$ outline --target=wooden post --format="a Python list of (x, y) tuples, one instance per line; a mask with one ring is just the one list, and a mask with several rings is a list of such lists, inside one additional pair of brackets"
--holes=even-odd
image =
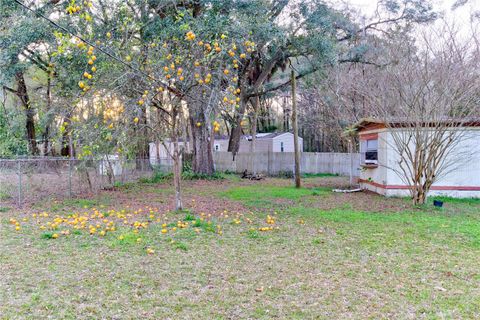
[(22, 169), (21, 160), (17, 159), (17, 165), (18, 183), (18, 206), (21, 207), (22, 207), (23, 198), (22, 197), (23, 190), (22, 189)]
[(252, 175), (255, 176), (257, 175), (255, 163), (256, 161), (256, 145), (257, 123), (257, 119), (259, 107), (259, 97), (258, 95), (254, 98), (253, 109), (252, 123), (251, 132), (251, 138), (252, 136), (250, 147), (251, 159), (251, 163)]
[(300, 171), (300, 154), (298, 138), (298, 129), (297, 116), (296, 93), (296, 82), (295, 73), (293, 69), (291, 72), (292, 98), (292, 125), (294, 136), (294, 144), (295, 166), (295, 188), (301, 188)]
[(353, 167), (354, 163), (353, 156), (353, 138), (351, 137), (349, 137), (348, 142), (348, 146), (350, 155), (350, 163), (349, 178), (350, 188), (353, 189)]

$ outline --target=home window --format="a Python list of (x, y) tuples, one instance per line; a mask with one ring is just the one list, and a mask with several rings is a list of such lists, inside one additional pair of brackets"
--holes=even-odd
[(284, 152), (284, 142), (280, 142), (280, 146), (281, 152)]
[(370, 140), (366, 140), (365, 143), (365, 158), (364, 160), (365, 164), (377, 164), (378, 162), (378, 141), (377, 139), (374, 139)]

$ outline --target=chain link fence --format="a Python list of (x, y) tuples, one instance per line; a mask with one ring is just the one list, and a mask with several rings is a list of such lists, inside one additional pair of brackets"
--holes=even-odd
[(37, 202), (44, 199), (61, 199), (70, 198), (78, 195), (95, 194), (102, 190), (108, 190), (129, 182), (136, 182), (143, 178), (150, 178), (155, 171), (171, 172), (173, 165), (172, 159), (167, 158), (161, 159), (154, 164), (148, 159), (133, 159), (129, 160), (121, 159), (116, 156), (107, 156), (99, 160), (85, 159), (53, 158), (2, 159), (0, 159), (0, 206), (16, 206), (20, 207)]

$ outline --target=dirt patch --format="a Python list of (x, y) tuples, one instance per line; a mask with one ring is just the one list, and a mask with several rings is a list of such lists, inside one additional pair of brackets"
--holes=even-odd
[(326, 197), (324, 197), (313, 202), (312, 205), (316, 208), (324, 210), (329, 210), (341, 208), (342, 209), (349, 209), (357, 211), (374, 212), (397, 212), (412, 209), (412, 207), (405, 199), (393, 198), (387, 198), (369, 191), (360, 191), (362, 192), (348, 193), (333, 193)]
[[(125, 208), (152, 208), (158, 212), (169, 212), (174, 210), (173, 187), (171, 181), (157, 184), (149, 184), (133, 183), (110, 190), (99, 190), (94, 193), (84, 192), (71, 199), (58, 197), (58, 195), (45, 196), (40, 199), (26, 203), (21, 210), (25, 212), (33, 212), (41, 210), (49, 210), (58, 206), (62, 212), (82, 209), (87, 202), (86, 207), (99, 206), (115, 210)], [(205, 180), (183, 181), (183, 199), (184, 207), (196, 213), (203, 213), (218, 215), (225, 211), (232, 212), (244, 212), (256, 209), (247, 207), (240, 201), (234, 201), (218, 195), (232, 188), (247, 186), (276, 186), (287, 187), (293, 185), (293, 181), (289, 179), (269, 178), (259, 181), (254, 181), (230, 177), (231, 179), (209, 181)], [(315, 197), (307, 197), (299, 203), (324, 210), (343, 208), (361, 211), (382, 212), (390, 212), (401, 211), (412, 207), (405, 199), (387, 198), (370, 192), (342, 193), (327, 192)], [(346, 177), (303, 178), (303, 187), (311, 189), (322, 189), (347, 188), (349, 184)], [(276, 199), (275, 202), (278, 207), (288, 208), (297, 202), (286, 199)]]

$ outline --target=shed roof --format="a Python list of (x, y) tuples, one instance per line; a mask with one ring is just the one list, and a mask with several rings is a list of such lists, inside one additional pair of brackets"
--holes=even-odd
[(424, 127), (431, 127), (433, 128), (447, 125), (453, 128), (458, 127), (480, 127), (480, 118), (456, 119), (450, 118), (446, 118), (442, 120), (422, 121), (417, 122), (412, 120), (396, 118), (388, 121), (375, 118), (363, 118), (358, 122), (354, 126), (357, 132), (368, 130), (380, 129), (389, 127), (392, 128), (404, 128), (421, 126)]
[[(285, 134), (293, 134), (290, 132), (275, 132), (271, 133), (257, 133), (256, 136), (257, 139), (272, 139)], [(249, 140), (251, 140), (252, 136), (250, 135), (244, 135), (243, 138)], [(300, 139), (304, 139), (303, 138), (299, 136)]]

